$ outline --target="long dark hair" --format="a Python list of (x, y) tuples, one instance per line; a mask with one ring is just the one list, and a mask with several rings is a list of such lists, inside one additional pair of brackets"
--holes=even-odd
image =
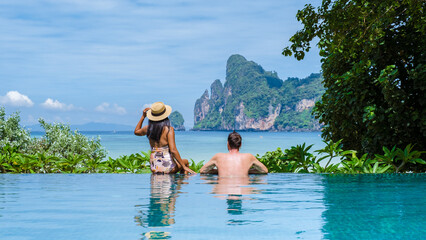
[(165, 119), (159, 121), (155, 121), (149, 120), (147, 133), (147, 137), (155, 142), (159, 142), (163, 129), (166, 126), (170, 128), (171, 125), (170, 122), (169, 118), (165, 118)]

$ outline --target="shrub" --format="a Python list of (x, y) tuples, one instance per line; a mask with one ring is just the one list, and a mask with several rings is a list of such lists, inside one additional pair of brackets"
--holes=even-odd
[[(376, 173), (405, 172), (413, 171), (412, 168), (406, 168), (409, 162), (413, 166), (419, 165), (421, 167), (415, 168), (421, 170), (416, 172), (421, 172), (422, 167), (426, 162), (420, 157), (426, 152), (413, 150), (413, 145), (409, 144), (403, 149), (394, 147), (390, 150), (383, 146), (384, 155), (380, 155), (376, 154), (373, 158), (367, 153), (358, 156), (356, 151), (352, 150), (343, 151), (341, 141), (334, 142), (329, 140), (324, 148), (316, 151), (321, 156), (315, 156), (309, 152), (312, 145), (305, 147), (305, 144), (294, 146), (289, 149), (285, 149), (284, 152), (279, 148), (277, 150), (265, 153), (263, 156), (256, 156), (268, 169), (270, 173), (279, 172), (317, 173), (341, 173), (345, 174)], [(341, 159), (339, 163), (333, 164), (329, 163), (335, 158)], [(325, 160), (327, 161), (325, 165), (321, 163)]]
[(30, 132), (19, 125), (20, 117), (18, 112), (14, 113), (8, 117), (6, 117), (5, 110), (2, 106), (0, 109), (0, 147), (2, 148), (6, 146), (16, 147), (17, 152), (33, 155), (40, 153), (44, 154), (48, 156), (53, 156), (61, 158), (67, 158), (76, 155), (81, 155), (86, 156), (91, 159), (103, 159), (107, 153), (104, 147), (101, 146), (99, 137), (90, 139), (77, 131), (72, 132), (69, 126), (61, 123), (56, 123), (50, 124), (41, 119), (38, 121), (45, 130), (45, 135), (40, 138), (31, 138)]
[(24, 151), (30, 146), (31, 140), (30, 133), (19, 125), (20, 119), (19, 112), (14, 113), (7, 117), (5, 111), (4, 107), (0, 107), (0, 147), (4, 147), (4, 146), (8, 145), (19, 148), (19, 150)]
[(101, 146), (99, 137), (90, 139), (77, 131), (72, 132), (69, 126), (61, 123), (56, 123), (50, 124), (46, 122), (42, 119), (38, 121), (45, 130), (45, 135), (39, 139), (33, 140), (33, 146), (40, 146), (41, 149), (34, 148), (36, 150), (43, 151), (50, 155), (63, 158), (67, 158), (76, 155), (83, 155), (88, 157), (92, 159), (103, 159), (107, 153), (103, 146)]

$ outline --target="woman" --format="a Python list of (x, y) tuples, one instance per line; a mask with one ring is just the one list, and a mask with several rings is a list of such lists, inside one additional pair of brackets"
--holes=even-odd
[[(179, 171), (185, 173), (196, 173), (188, 167), (189, 164), (187, 159), (181, 159), (180, 155), (176, 147), (174, 128), (170, 126), (170, 122), (168, 118), (172, 110), (171, 107), (161, 102), (157, 102), (152, 104), (151, 108), (146, 108), (143, 110), (143, 114), (135, 129), (134, 134), (140, 136), (147, 136), (149, 140), (151, 148), (150, 165), (152, 173), (175, 173)], [(142, 128), (142, 124), (146, 116), (149, 120), (148, 125)]]

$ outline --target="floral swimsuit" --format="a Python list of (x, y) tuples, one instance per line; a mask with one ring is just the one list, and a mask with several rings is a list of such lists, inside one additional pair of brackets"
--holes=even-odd
[(177, 166), (173, 159), (168, 146), (163, 146), (165, 147), (154, 147), (151, 149), (150, 162), (151, 171), (154, 173), (169, 173), (173, 171), (176, 167)]

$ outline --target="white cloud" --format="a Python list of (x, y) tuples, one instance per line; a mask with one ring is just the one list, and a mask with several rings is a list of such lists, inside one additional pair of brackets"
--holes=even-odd
[(146, 108), (150, 108), (152, 104), (153, 103), (147, 103), (143, 105), (142, 108), (138, 109), (137, 112), (138, 114), (142, 114), (144, 109)]
[(59, 102), (58, 100), (54, 100), (50, 98), (47, 98), (45, 102), (41, 104), (43, 108), (54, 110), (58, 110), (67, 111), (75, 109), (75, 107), (71, 104), (68, 105), (64, 103)]
[(95, 108), (95, 112), (96, 111), (104, 113), (108, 113), (122, 115), (126, 114), (127, 112), (125, 108), (118, 105), (114, 103), (115, 104), (110, 105), (109, 103), (105, 102)]
[(148, 104), (144, 104), (142, 108), (142, 112), (145, 108), (150, 108), (152, 104), (153, 103), (146, 103)]
[(34, 104), (31, 99), (27, 96), (22, 94), (17, 91), (10, 91), (4, 96), (0, 96), (0, 103), (5, 105), (9, 105), (19, 107), (30, 107), (34, 105)]

